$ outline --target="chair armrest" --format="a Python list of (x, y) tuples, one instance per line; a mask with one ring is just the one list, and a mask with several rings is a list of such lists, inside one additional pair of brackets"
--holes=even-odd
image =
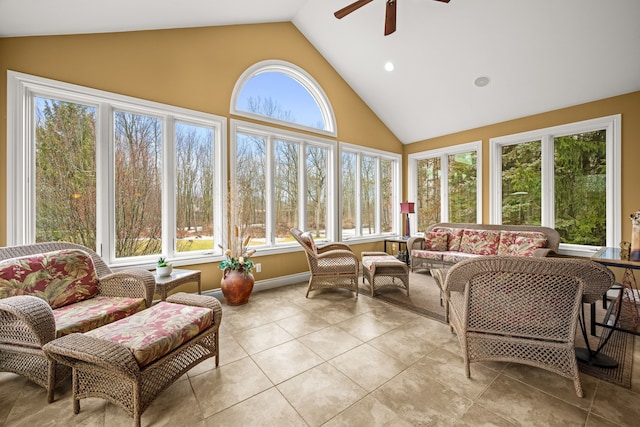
[(45, 345), (43, 349), (48, 356), (57, 361), (65, 365), (73, 367), (75, 364), (83, 362), (99, 366), (106, 369), (119, 372), (129, 377), (134, 377), (138, 375), (140, 369), (131, 351), (120, 344), (107, 340), (100, 339), (79, 333), (73, 333), (57, 339)]
[(318, 254), (324, 253), (328, 251), (337, 250), (345, 250), (351, 252), (352, 252), (351, 248), (346, 244), (339, 242), (335, 242), (333, 243), (329, 243), (325, 245), (321, 246), (318, 246), (317, 251), (318, 249)]
[(99, 286), (101, 295), (113, 297), (145, 298), (147, 308), (151, 306), (155, 289), (155, 279), (152, 273), (146, 270), (140, 269), (128, 269), (101, 277)]
[(555, 251), (549, 248), (537, 248), (539, 249), (535, 249), (533, 253), (533, 257), (552, 257), (556, 255)]
[(425, 240), (424, 237), (411, 237), (407, 242), (407, 251), (410, 253), (412, 249), (423, 249)]
[(359, 260), (355, 254), (349, 250), (341, 250), (333, 250), (322, 253), (318, 255), (318, 260), (322, 259), (335, 258), (348, 258), (353, 259), (356, 264), (359, 264)]
[(0, 337), (2, 342), (6, 344), (40, 348), (46, 343), (55, 339), (56, 331), (55, 320), (52, 309), (47, 302), (38, 297), (26, 295), (19, 295), (6, 298), (0, 300), (0, 319), (4, 320), (0, 326)]

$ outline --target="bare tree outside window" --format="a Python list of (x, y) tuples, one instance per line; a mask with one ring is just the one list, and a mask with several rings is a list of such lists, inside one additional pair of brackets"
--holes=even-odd
[(431, 157), (433, 158), (422, 159), (417, 161), (417, 183), (418, 205), (417, 220), (418, 218), (418, 231), (424, 231), (431, 225), (441, 222), (441, 162), (440, 157)]
[(158, 254), (162, 252), (162, 221), (161, 200), (162, 154), (162, 121), (157, 118), (124, 112), (114, 112), (115, 176), (115, 250), (116, 258)]
[(293, 227), (298, 227), (299, 187), (298, 189), (299, 166), (299, 152), (300, 148), (299, 144), (280, 140), (276, 140), (275, 145), (275, 210), (276, 232), (276, 242), (281, 242), (290, 239), (290, 229)]
[(327, 149), (309, 145), (306, 149), (306, 165), (307, 207), (307, 230), (313, 230), (315, 238), (326, 238), (327, 204), (328, 191), (327, 186)]

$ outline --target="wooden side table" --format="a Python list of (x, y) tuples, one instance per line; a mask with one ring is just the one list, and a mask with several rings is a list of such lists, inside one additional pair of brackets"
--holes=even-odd
[(180, 285), (191, 282), (197, 282), (198, 290), (198, 294), (201, 294), (201, 271), (197, 270), (173, 269), (171, 275), (167, 276), (159, 276), (154, 271), (154, 276), (156, 284), (156, 293), (161, 294), (161, 300), (166, 300), (168, 292)]

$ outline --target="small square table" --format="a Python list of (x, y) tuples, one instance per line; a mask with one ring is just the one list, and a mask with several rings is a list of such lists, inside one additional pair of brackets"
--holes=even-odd
[(160, 294), (163, 301), (167, 299), (167, 293), (176, 287), (182, 284), (192, 282), (197, 282), (198, 290), (198, 294), (201, 294), (201, 271), (197, 270), (173, 269), (171, 275), (167, 276), (158, 276), (156, 272), (154, 272), (154, 276), (156, 284), (156, 293)]

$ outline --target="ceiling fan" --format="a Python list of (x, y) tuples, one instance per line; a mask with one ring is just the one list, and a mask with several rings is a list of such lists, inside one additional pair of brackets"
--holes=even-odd
[[(396, 28), (396, 6), (397, 0), (387, 0), (386, 3), (385, 26), (385, 36), (395, 32)], [(334, 13), (334, 16), (339, 19), (344, 17), (363, 6), (372, 1), (373, 0), (358, 0), (339, 10)], [(450, 0), (434, 0), (439, 2), (449, 3)]]

